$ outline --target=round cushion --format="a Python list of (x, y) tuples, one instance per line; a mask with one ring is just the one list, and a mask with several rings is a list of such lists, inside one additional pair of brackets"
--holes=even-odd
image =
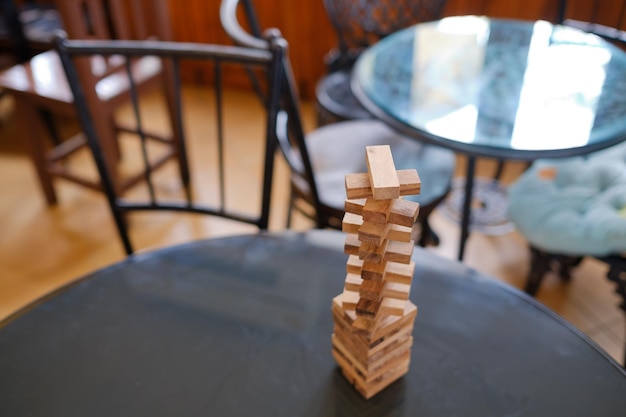
[(562, 160), (548, 160), (535, 162), (508, 190), (509, 204), (509, 216), (518, 229), (532, 245), (549, 252), (577, 256), (601, 256), (617, 253), (626, 252), (626, 217), (621, 214), (626, 204), (626, 147), (621, 151), (613, 151), (585, 159), (581, 157)]
[(453, 177), (456, 159), (453, 152), (446, 149), (421, 143), (398, 133), (377, 120), (357, 120), (337, 123), (321, 127), (307, 135), (307, 146), (315, 174), (320, 200), (326, 205), (333, 207), (343, 207), (346, 196), (345, 189), (345, 175), (355, 173), (367, 173), (366, 154), (365, 147), (377, 145), (390, 145), (396, 169), (417, 169), (421, 182), (421, 194), (405, 197), (425, 206), (444, 196), (448, 191)]

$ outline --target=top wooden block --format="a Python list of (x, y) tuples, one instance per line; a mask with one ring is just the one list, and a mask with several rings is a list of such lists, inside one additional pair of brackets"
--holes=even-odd
[(400, 186), (395, 166), (389, 145), (383, 145), (381, 146), (370, 146), (366, 147), (366, 157), (368, 168), (368, 172), (373, 198), (379, 200), (400, 198)]
[[(361, 203), (359, 200), (371, 198), (373, 197), (372, 189), (368, 173), (355, 173), (345, 175), (345, 183), (347, 198), (349, 200), (358, 200), (353, 202), (346, 202), (346, 205), (350, 204)], [(421, 182), (418, 174), (415, 169), (397, 170), (397, 177), (399, 181), (399, 196), (419, 194), (421, 190)]]

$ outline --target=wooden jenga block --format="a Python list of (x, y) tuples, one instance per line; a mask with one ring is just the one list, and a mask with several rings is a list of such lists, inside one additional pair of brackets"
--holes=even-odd
[(333, 302), (333, 307), (331, 311), (333, 316), (333, 320), (336, 326), (340, 326), (341, 328), (346, 329), (350, 332), (352, 332), (353, 324), (357, 317), (355, 310), (346, 310), (341, 306), (341, 298), (338, 303)]
[(365, 280), (382, 281), (384, 277), (387, 262), (383, 261), (384, 262), (372, 262), (364, 261), (362, 264), (362, 268), (361, 277)]
[(411, 301), (407, 301), (404, 308), (404, 313), (400, 316), (387, 316), (381, 319), (366, 337), (370, 338), (372, 340), (377, 340), (385, 337), (398, 329), (403, 327), (409, 323), (413, 323), (418, 312), (417, 307)]
[(391, 210), (388, 221), (391, 223), (403, 226), (409, 227), (413, 227), (419, 213), (419, 204), (408, 200), (398, 199), (393, 201)]
[(333, 330), (333, 335), (339, 339), (344, 346), (348, 347), (354, 356), (360, 361), (364, 363), (368, 363), (376, 361), (387, 352), (392, 350), (399, 346), (407, 340), (412, 337), (413, 323), (408, 323), (403, 327), (398, 329), (381, 339), (374, 341), (370, 341), (362, 335), (351, 330), (351, 328), (340, 323), (335, 323)]
[(354, 255), (359, 256), (360, 246), (361, 248), (361, 243), (358, 239), (358, 236), (354, 234), (347, 234), (346, 239), (344, 246), (344, 253), (348, 254), (349, 255)]
[(358, 256), (354, 255), (350, 255), (346, 264), (346, 272), (350, 274), (361, 275), (364, 261), (359, 259)]
[(344, 208), (345, 212), (355, 214), (361, 216), (362, 216), (363, 212), (364, 204), (365, 206), (367, 199), (364, 198), (360, 199), (346, 200), (344, 204)]
[(415, 227), (410, 227), (398, 225), (396, 224), (388, 223), (390, 227), (387, 236), (388, 239), (397, 241), (408, 242), (415, 239)]
[(375, 223), (366, 221), (363, 222), (358, 231), (358, 237), (361, 242), (367, 242), (372, 244), (376, 246), (381, 246), (383, 242), (387, 237), (391, 225), (386, 223)]
[(362, 216), (347, 212), (344, 215), (342, 222), (342, 231), (345, 233), (358, 235), (360, 229), (363, 223), (363, 219)]
[(358, 304), (360, 298), (358, 292), (348, 291), (344, 290), (342, 294), (342, 298), (341, 300), (343, 309), (348, 310), (355, 310)]
[(413, 195), (421, 193), (421, 182), (418, 173), (415, 169), (407, 169), (405, 170), (398, 170), (397, 173), (398, 179), (400, 186), (400, 195), (404, 196), (407, 195)]
[[(363, 298), (359, 298), (356, 306), (356, 310), (357, 316), (376, 317), (381, 309), (382, 305), (385, 300), (379, 301), (371, 300)], [(395, 307), (395, 303), (387, 302), (386, 304), (385, 311), (392, 311)]]
[(367, 347), (365, 351), (366, 357), (371, 357), (376, 355), (384, 351), (387, 347), (391, 345), (402, 341), (410, 337), (411, 337), (413, 329), (413, 323), (414, 322), (410, 321), (401, 327), (391, 332), (383, 338), (377, 340)]
[(378, 200), (389, 199), (394, 199), (400, 197), (400, 186), (392, 155), (390, 145), (382, 145), (380, 146), (370, 146), (366, 147), (366, 160), (368, 167), (368, 173), (373, 197)]
[(344, 290), (352, 292), (358, 292), (360, 297), (368, 300), (379, 301), (384, 297), (402, 300), (408, 300), (410, 291), (410, 285), (392, 282), (363, 280), (359, 275), (347, 274), (344, 286)]
[(376, 312), (380, 311), (380, 313), (385, 314), (397, 316), (403, 316), (405, 308), (406, 300), (401, 300), (390, 298), (383, 298), (379, 305), (379, 310)]
[[(373, 194), (370, 186), (368, 173), (356, 173), (346, 175), (346, 192), (348, 200), (355, 200), (372, 198)], [(417, 173), (413, 168), (408, 170), (398, 170), (397, 173), (399, 184), (399, 195), (404, 196), (418, 194), (421, 187)], [(351, 206), (353, 209), (357, 207)]]
[(350, 174), (346, 175), (345, 180), (346, 195), (348, 200), (368, 198), (372, 197), (372, 191), (369, 178), (367, 174), (357, 173), (359, 174)]
[(346, 291), (355, 292), (359, 292), (361, 288), (361, 285), (363, 281), (361, 277), (357, 274), (347, 273), (345, 281), (344, 288)]
[[(359, 258), (365, 261), (372, 262), (382, 262), (386, 253), (389, 241), (385, 240), (381, 245), (377, 245), (367, 242), (361, 242), (358, 253)], [(347, 254), (353, 254), (352, 252)]]
[(415, 267), (415, 263), (412, 261), (407, 264), (392, 262), (387, 262), (384, 274), (384, 279), (390, 282), (395, 282), (403, 284), (411, 284)]
[(352, 323), (352, 328), (357, 330), (361, 332), (360, 334), (367, 337), (370, 333), (375, 327), (380, 318), (378, 317), (371, 317), (360, 315), (358, 315)]
[(368, 300), (379, 301), (382, 299), (382, 292), (386, 285), (383, 281), (374, 281), (362, 280), (358, 289), (357, 290), (359, 293), (360, 297)]
[(393, 200), (383, 200), (367, 199), (362, 209), (362, 217), (364, 221), (376, 223), (387, 223), (389, 215), (391, 211)]
[(385, 373), (373, 381), (364, 386), (359, 385), (355, 385), (355, 388), (363, 395), (365, 399), (369, 399), (384, 389), (392, 383), (407, 373), (409, 369), (410, 357), (409, 357), (392, 369), (388, 369)]
[(401, 362), (405, 360), (407, 356), (410, 356), (410, 348), (414, 339), (411, 337), (393, 346), (381, 355), (363, 360), (354, 354), (354, 350), (352, 346), (348, 344), (344, 344), (345, 341), (333, 334), (331, 338), (333, 346), (361, 376), (364, 382), (367, 383), (377, 378), (386, 372), (390, 368), (394, 367)]
[(410, 360), (410, 355), (397, 360), (398, 363), (391, 364), (381, 371), (383, 372), (371, 381), (366, 381), (364, 377), (357, 368), (353, 366), (349, 359), (344, 356), (338, 349), (333, 348), (332, 353), (347, 380), (367, 399), (369, 399), (403, 375), (408, 371)]
[(390, 262), (396, 262), (400, 263), (407, 264), (411, 262), (411, 258), (413, 251), (414, 245), (414, 241), (405, 242), (393, 241), (388, 241), (386, 246), (386, 250), (383, 257), (384, 260)]
[(401, 300), (409, 300), (410, 286), (411, 285), (398, 283), (391, 282), (385, 282), (383, 293), (383, 297)]

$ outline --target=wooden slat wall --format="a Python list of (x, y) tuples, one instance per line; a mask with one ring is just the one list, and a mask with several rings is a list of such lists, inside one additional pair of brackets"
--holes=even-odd
[[(263, 28), (278, 27), (290, 44), (290, 55), (302, 97), (309, 98), (313, 96), (315, 83), (325, 72), (323, 57), (335, 44), (335, 35), (324, 11), (322, 0), (256, 0), (258, 18)], [(231, 43), (221, 28), (219, 17), (219, 0), (169, 0), (174, 39), (182, 41), (224, 43)], [(448, 0), (445, 15), (455, 15), (472, 14), (511, 18), (556, 20), (559, 0)], [(577, 19), (588, 20), (595, 18), (605, 24), (626, 28), (618, 19), (625, 0), (570, 0), (567, 15)], [(240, 74), (233, 74), (231, 83), (243, 83), (245, 77)], [(196, 74), (186, 74), (186, 76), (202, 79), (202, 71), (196, 70)]]

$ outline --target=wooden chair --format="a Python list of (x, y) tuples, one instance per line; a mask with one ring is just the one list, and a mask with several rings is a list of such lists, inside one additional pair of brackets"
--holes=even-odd
[[(421, 204), (419, 219), (422, 231), (418, 241), (419, 245), (438, 244), (439, 238), (432, 230), (428, 221), (430, 213), (446, 197), (454, 173), (455, 159), (453, 152), (437, 147), (425, 145), (399, 134), (377, 120), (354, 120), (323, 126), (305, 135), (299, 108), (299, 97), (289, 62), (286, 58), (283, 69), (284, 87), (282, 94), (282, 110), (279, 115), (278, 140), (281, 151), (291, 169), (291, 195), (289, 211), (290, 216), (293, 209), (313, 219), (319, 228), (329, 227), (341, 229), (344, 212), (345, 191), (344, 180), (346, 173), (366, 172), (365, 159), (365, 146), (390, 144), (397, 169), (416, 168), (422, 180), (422, 194), (410, 197)], [(264, 50), (269, 48), (269, 42), (252, 35), (240, 24), (237, 12), (242, 5), (248, 27), (259, 27), (254, 22), (254, 15), (249, 12), (253, 10), (250, 0), (223, 0), (221, 4), (221, 20), (225, 30), (237, 44)], [(274, 35), (279, 36), (274, 28)]]
[[(57, 48), (65, 69), (71, 90), (75, 98), (74, 104), (94, 159), (126, 253), (130, 255), (135, 251), (129, 235), (127, 214), (134, 211), (151, 211), (162, 210), (210, 215), (254, 225), (261, 230), (268, 228), (274, 157), (276, 147), (275, 134), (281, 64), (286, 43), (280, 39), (272, 40), (270, 49), (264, 51), (215, 45), (153, 41), (76, 41), (59, 38)], [(113, 172), (104, 155), (102, 131), (96, 124), (99, 110), (94, 84), (81, 68), (87, 58), (96, 56), (115, 57), (123, 59), (132, 99), (132, 113), (137, 130), (142, 140), (142, 160), (147, 188), (144, 192), (122, 197), (115, 186)], [(151, 123), (159, 122), (157, 117), (142, 119), (143, 113), (137, 90), (139, 82), (131, 64), (138, 59), (149, 56), (162, 61), (167, 86), (173, 98), (174, 127), (178, 131), (180, 155), (194, 154), (196, 162), (204, 167), (204, 178), (196, 178), (197, 189), (178, 193), (159, 190), (158, 181), (149, 165), (145, 131)], [(265, 131), (257, 131), (263, 152), (258, 152), (262, 172), (256, 172), (251, 155), (242, 156), (240, 150), (227, 156), (229, 142), (224, 120), (230, 109), (224, 104), (230, 91), (221, 87), (225, 75), (243, 65), (256, 72), (270, 89), (265, 106), (258, 106), (266, 125)], [(193, 107), (198, 108), (198, 96), (183, 92), (183, 75), (190, 64), (200, 65), (200, 69), (207, 73), (211, 83), (207, 85), (200, 115), (184, 111), (189, 100), (196, 102)], [(188, 149), (189, 138), (195, 135), (195, 149)], [(233, 183), (234, 178), (245, 178), (245, 184)], [(194, 130), (185, 127), (195, 119)], [(238, 204), (233, 203), (238, 192)], [(233, 176), (233, 169), (240, 172)]]
[[(60, 178), (97, 190), (101, 190), (100, 180), (80, 172), (73, 171), (67, 161), (86, 144), (84, 136), (75, 130), (69, 130), (68, 136), (49, 141), (42, 140), (49, 136), (42, 114), (48, 113), (65, 120), (75, 118), (75, 109), (72, 95), (56, 51), (51, 50), (35, 56), (26, 63), (12, 67), (0, 74), (0, 86), (14, 95), (17, 114), (22, 124), (39, 180), (48, 204), (55, 204), (57, 200), (53, 179)], [(55, 4), (67, 35), (73, 39), (170, 39), (166, 0), (56, 0)], [(130, 95), (128, 81), (120, 70), (120, 63), (113, 59), (92, 58), (91, 63), (84, 62), (78, 67), (90, 84), (97, 87), (97, 95), (93, 97), (99, 109), (95, 114), (94, 124), (98, 130), (106, 160), (113, 166), (120, 160), (120, 150), (117, 138), (119, 134), (132, 132), (133, 128), (118, 125), (115, 115), (120, 107), (129, 103)], [(138, 93), (163, 86), (163, 75), (160, 60), (152, 57), (141, 57), (130, 64), (137, 78)], [(150, 169), (155, 169), (172, 159), (178, 159), (184, 181), (188, 180), (184, 164), (179, 155), (175, 129), (173, 137), (166, 137), (158, 133), (148, 134), (148, 139), (163, 143), (167, 151), (153, 161)], [(121, 191), (128, 189), (143, 180), (144, 172), (137, 172), (122, 176), (113, 171), (115, 187)]]

